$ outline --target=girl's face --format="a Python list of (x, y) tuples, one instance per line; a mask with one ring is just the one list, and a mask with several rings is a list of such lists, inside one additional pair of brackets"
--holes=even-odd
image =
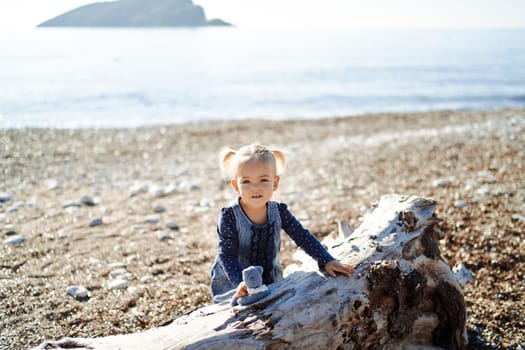
[(241, 198), (241, 203), (248, 209), (262, 209), (271, 198), (274, 191), (278, 188), (279, 180), (279, 176), (277, 176), (275, 168), (263, 161), (257, 160), (249, 160), (238, 167), (236, 177), (231, 180), (231, 183), (236, 192)]

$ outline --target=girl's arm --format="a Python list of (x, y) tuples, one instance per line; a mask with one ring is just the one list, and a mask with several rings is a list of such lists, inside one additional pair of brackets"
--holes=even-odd
[(296, 244), (306, 251), (308, 255), (317, 260), (320, 268), (324, 267), (328, 274), (333, 277), (336, 277), (336, 273), (340, 273), (349, 276), (354, 272), (354, 268), (350, 265), (341, 263), (331, 256), (328, 252), (322, 245), (317, 238), (304, 228), (301, 224), (289, 211), (285, 203), (279, 203), (279, 209), (281, 217), (282, 225), (283, 230), (293, 239)]
[(242, 268), (238, 258), (239, 241), (235, 221), (234, 213), (232, 208), (224, 208), (222, 210), (217, 228), (218, 242), (218, 252), (219, 260), (230, 281), (236, 285), (242, 282)]
[(301, 223), (294, 217), (288, 209), (286, 204), (282, 203), (278, 203), (282, 224), (282, 229), (291, 237), (293, 241), (309, 255), (317, 261), (320, 268), (324, 267), (328, 261), (335, 260), (322, 245), (316, 237), (303, 227)]

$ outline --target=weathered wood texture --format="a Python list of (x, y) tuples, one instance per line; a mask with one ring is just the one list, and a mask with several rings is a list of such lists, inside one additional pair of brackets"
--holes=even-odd
[(375, 209), (366, 216), (361, 226), (353, 232), (343, 225), (341, 237), (328, 243), (331, 253), (339, 259), (356, 266), (356, 273), (351, 277), (330, 278), (318, 271), (315, 262), (307, 258), (297, 271), (293, 272), (283, 280), (271, 286), (272, 294), (251, 306), (233, 308), (228, 305), (214, 305), (202, 308), (176, 320), (170, 325), (134, 334), (88, 339), (76, 338), (44, 343), (36, 349), (54, 348), (111, 349), (335, 349), (465, 349), (467, 344), (466, 329), (466, 310), (463, 293), (453, 273), (440, 256), (438, 241), (442, 236), (438, 228), (438, 220), (434, 214), (435, 202), (425, 198), (391, 195), (382, 197)]

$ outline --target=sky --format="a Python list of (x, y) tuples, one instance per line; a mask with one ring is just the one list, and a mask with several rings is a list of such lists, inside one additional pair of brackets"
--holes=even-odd
[[(239, 27), (264, 28), (425, 28), (525, 28), (525, 0), (520, 0), (193, 0), (204, 8), (208, 19), (219, 18), (232, 23)], [(75, 8), (96, 1), (82, 0), (0, 0), (0, 30), (23, 30), (35, 28), (41, 22)]]

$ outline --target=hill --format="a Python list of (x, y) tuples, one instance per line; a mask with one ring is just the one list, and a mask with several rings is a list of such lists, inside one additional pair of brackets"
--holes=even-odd
[(189, 27), (212, 26), (230, 26), (231, 24), (219, 19), (207, 20), (205, 15), (204, 10), (201, 6), (193, 4), (192, 0), (158, 0), (154, 1), (142, 0), (120, 0), (118, 1), (94, 3), (82, 6), (50, 19), (38, 25), (38, 27)]

